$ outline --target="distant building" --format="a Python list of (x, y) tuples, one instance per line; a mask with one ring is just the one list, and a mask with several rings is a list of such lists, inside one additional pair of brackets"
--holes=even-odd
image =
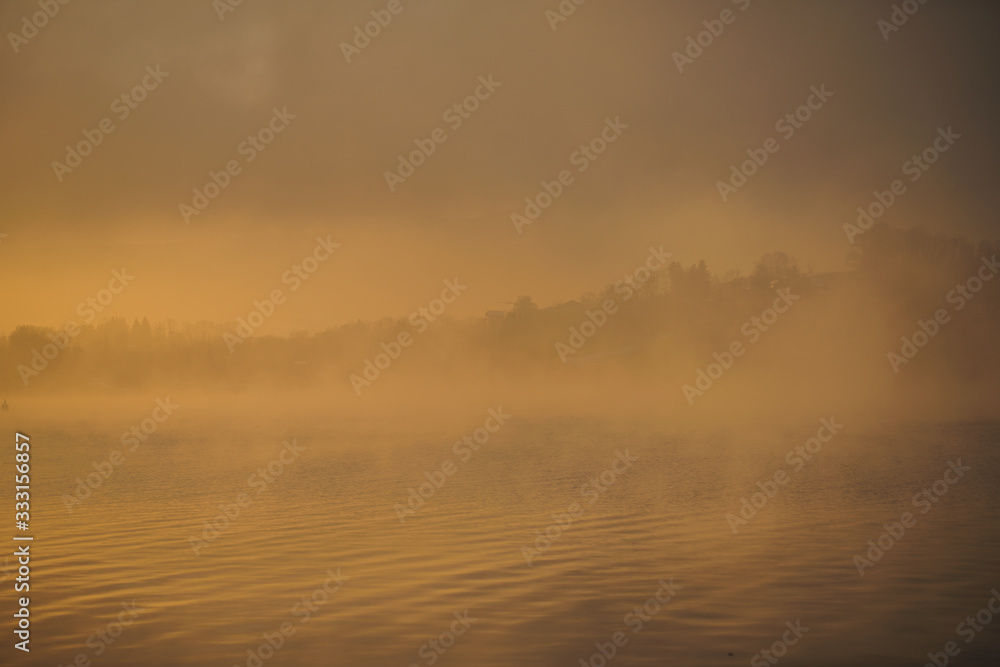
[(506, 312), (497, 310), (491, 310), (486, 312), (485, 318), (488, 324), (498, 324), (502, 322), (506, 317)]

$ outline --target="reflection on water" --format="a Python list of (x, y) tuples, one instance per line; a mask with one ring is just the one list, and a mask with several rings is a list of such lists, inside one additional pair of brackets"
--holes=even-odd
[[(466, 457), (452, 447), (461, 430), (393, 431), (383, 423), (339, 427), (325, 422), (272, 429), (229, 423), (195, 424), (178, 419), (132, 452), (90, 496), (67, 511), (66, 495), (119, 445), (120, 424), (34, 428), (33, 651), (27, 664), (68, 665), (82, 653), (96, 665), (255, 665), (390, 665), (557, 665), (602, 664), (604, 652), (614, 665), (747, 665), (758, 652), (793, 636), (782, 665), (919, 665), (951, 640), (961, 643), (960, 664), (983, 664), (1000, 650), (1000, 623), (988, 626), (968, 645), (954, 632), (957, 624), (983, 607), (1000, 581), (996, 513), (1000, 498), (996, 424), (958, 425), (889, 435), (852, 433), (849, 425), (800, 466), (785, 455), (817, 433), (814, 421), (779, 441), (709, 434), (679, 436), (579, 419), (512, 420)], [(852, 560), (907, 510), (917, 521), (862, 577)], [(959, 458), (971, 469), (922, 515), (910, 499)], [(772, 495), (733, 533), (731, 519), (761, 486)], [(126, 627), (114, 623), (132, 600), (141, 610)], [(283, 443), (292, 439), (304, 450), (292, 457)], [(779, 469), (788, 476), (783, 485), (769, 486)]]

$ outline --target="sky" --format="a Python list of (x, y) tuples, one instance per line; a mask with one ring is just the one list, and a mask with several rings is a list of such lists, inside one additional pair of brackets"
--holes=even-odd
[[(688, 265), (703, 258), (720, 277), (730, 269), (748, 273), (761, 254), (780, 249), (814, 271), (844, 271), (851, 246), (843, 228), (898, 178), (906, 188), (881, 218), (888, 223), (977, 239), (997, 239), (997, 44), (995, 2), (928, 2), (888, 32), (894, 3), (869, 1), (675, 2), (589, 0), (556, 21), (558, 1), (481, 3), (438, 0), (294, 2), (247, 0), (235, 7), (208, 0), (68, 2), (34, 32), (23, 23), (40, 10), (35, 1), (11, 0), (0, 7), (0, 152), (0, 281), (0, 332), (22, 324), (62, 326), (122, 268), (135, 277), (100, 316), (230, 323), (278, 288), (288, 297), (266, 332), (316, 331), (352, 321), (405, 316), (439, 296), (446, 279), (469, 285), (448, 314), (477, 317), (525, 294), (546, 307), (598, 290), (642, 265), (652, 245)], [(779, 148), (724, 202), (717, 183), (772, 137)], [(319, 237), (340, 245), (294, 293), (282, 276), (314, 251)], [(902, 165), (932, 145), (941, 127), (960, 136), (913, 182)], [(561, 193), (531, 224), (515, 225), (511, 217), (567, 170)], [(228, 164), (236, 164), (226, 186), (195, 216), (181, 210)], [(831, 93), (789, 137), (775, 123), (807, 102), (814, 87)], [(385, 177), (417, 143), (435, 149), (403, 182)], [(87, 133), (101, 140), (72, 170), (58, 166)], [(363, 48), (347, 49), (374, 13), (389, 22)], [(591, 160), (576, 151), (602, 134), (610, 119), (615, 139)], [(694, 56), (678, 68), (678, 56), (700, 32), (721, 27)], [(269, 125), (280, 128), (259, 151), (245, 141)], [(447, 112), (479, 90), (464, 118)]]

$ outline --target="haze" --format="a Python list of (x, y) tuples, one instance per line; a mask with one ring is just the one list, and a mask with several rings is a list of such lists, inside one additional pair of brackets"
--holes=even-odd
[[(279, 335), (406, 315), (433, 298), (442, 280), (458, 277), (470, 288), (448, 315), (477, 318), (526, 294), (546, 308), (621, 279), (654, 244), (687, 266), (703, 259), (719, 277), (734, 269), (748, 275), (762, 254), (780, 249), (814, 272), (846, 270), (850, 247), (842, 227), (897, 177), (904, 162), (931, 144), (939, 127), (952, 127), (963, 138), (891, 207), (883, 221), (974, 240), (995, 238), (997, 97), (994, 85), (996, 6), (987, 2), (928, 3), (886, 41), (877, 25), (892, 8), (868, 2), (751, 2), (744, 12), (734, 3), (587, 2), (552, 30), (544, 3), (518, 1), (476, 8), (435, 0), (403, 3), (404, 11), (348, 64), (341, 47), (377, 8), (367, 3), (273, 2), (255, 0), (219, 17), (211, 2), (69, 3), (30, 40), (0, 60), (4, 206), (0, 212), (0, 279), (5, 285), (0, 330), (9, 332), (21, 324), (61, 328), (83, 299), (105, 286), (112, 270), (126, 268), (137, 278), (106, 316), (180, 322), (208, 321), (231, 326), (326, 234), (343, 247), (260, 332)], [(834, 95), (733, 197), (723, 203), (715, 185), (769, 137), (777, 120), (806, 102), (811, 86), (824, 86)], [(237, 154), (237, 145), (266, 124), (275, 107), (297, 116), (189, 225), (178, 210)], [(519, 235), (510, 218), (563, 169), (574, 169), (575, 183)], [(447, 128), (447, 141), (392, 194), (383, 175), (436, 128)], [(51, 165), (106, 116), (116, 129), (60, 183)], [(672, 55), (728, 7), (737, 19), (681, 74)], [(570, 155), (617, 116), (629, 127), (583, 174), (570, 165)], [(479, 76), (492, 76), (501, 86), (454, 132), (441, 115), (476, 90)], [(170, 73), (123, 121), (110, 111), (113, 101), (141, 82), (149, 65)], [(12, 30), (34, 3), (5, 3), (0, 23)]]

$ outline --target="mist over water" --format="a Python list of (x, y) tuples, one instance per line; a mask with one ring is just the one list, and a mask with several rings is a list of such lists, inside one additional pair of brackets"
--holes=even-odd
[(0, 666), (469, 667), (769, 666), (982, 667), (1000, 657), (1000, 351), (1000, 237), (997, 226), (999, 6), (989, 2), (730, 0), (687, 2), (384, 0), (190, 0), (13, 0), (0, 5), (0, 82), (0, 443), (0, 504), (11, 522), (0, 558)]
[(879, 227), (859, 246), (851, 272), (821, 275), (804, 272), (782, 252), (762, 257), (751, 276), (718, 278), (703, 265), (666, 264), (556, 307), (540, 307), (526, 296), (483, 320), (419, 315), (285, 337), (241, 333), (232, 327), (115, 320), (82, 328), (63, 349), (66, 331), (21, 326), (3, 340), (10, 408), (0, 420), (31, 437), (34, 505), (33, 629), (45, 646), (29, 664), (91, 660), (109, 665), (299, 665), (334, 660), (334, 664), (598, 664), (607, 659), (623, 665), (760, 663), (771, 655), (790, 665), (910, 665), (957, 641), (965, 664), (983, 664), (1000, 649), (997, 627), (975, 617), (996, 591), (998, 480), (995, 329), (1000, 292), (990, 282), (995, 247)]
[[(998, 534), (987, 518), (999, 504), (996, 422), (860, 428), (843, 416), (831, 424), (844, 427), (811, 456), (806, 443), (822, 427), (820, 416), (785, 429), (673, 428), (661, 421), (570, 412), (541, 415), (515, 402), (502, 404), (509, 419), (476, 450), (458, 445), (489, 418), (488, 409), (400, 415), (392, 421), (367, 416), (248, 406), (240, 399), (204, 403), (173, 396), (178, 410), (133, 453), (119, 443), (120, 434), (149, 413), (142, 401), (88, 403), (89, 418), (53, 401), (34, 405), (24, 423), (36, 446), (38, 513), (37, 633), (46, 639), (45, 663), (68, 664), (79, 651), (96, 658), (86, 639), (116, 619), (122, 604), (134, 601), (143, 611), (100, 660), (105, 664), (246, 664), (247, 656), (287, 621), (296, 631), (266, 664), (421, 664), (420, 647), (450, 628), (456, 611), (477, 619), (440, 660), (453, 664), (575, 664), (620, 631), (629, 639), (614, 660), (629, 665), (661, 665), (664, 660), (709, 665), (743, 662), (781, 638), (787, 620), (809, 629), (783, 660), (789, 664), (910, 665), (955, 637), (954, 626), (987, 603), (995, 581)], [(861, 577), (853, 559), (907, 510), (917, 522)], [(951, 460), (971, 469), (923, 514), (911, 497), (943, 477)], [(87, 498), (67, 503), (81, 480), (98, 469), (115, 448), (126, 458)], [(788, 478), (744, 524), (730, 522), (741, 510), (782, 469)], [(975, 665), (1000, 648), (1000, 636), (990, 627), (962, 651)], [(307, 615), (303, 605), (331, 576), (340, 573), (343, 585)], [(646, 620), (633, 612), (663, 591), (661, 580), (675, 587), (674, 596)], [(220, 506), (234, 507), (241, 492), (253, 500), (228, 522)], [(292, 440), (304, 451), (280, 467), (273, 464)], [(426, 496), (413, 512), (399, 512), (413, 490)], [(566, 515), (573, 502), (582, 508), (571, 521)], [(263, 490), (260, 470), (273, 472)]]
[[(851, 245), (852, 271), (810, 273), (781, 251), (765, 254), (746, 278), (731, 270), (720, 277), (702, 262), (685, 267), (655, 246), (606, 288), (559, 304), (539, 305), (527, 294), (481, 318), (457, 317), (450, 310), (469, 288), (459, 280), (445, 282), (445, 290), (404, 317), (351, 324), (314, 333), (274, 336), (266, 327), (281, 305), (257, 302), (254, 312), (229, 324), (128, 321), (117, 317), (60, 328), (21, 326), (0, 339), (0, 390), (16, 401), (47, 396), (128, 399), (138, 396), (193, 395), (197, 410), (230, 399), (252, 416), (260, 409), (357, 416), (422, 414), (447, 424), (496, 401), (518, 404), (543, 416), (562, 413), (652, 419), (681, 428), (742, 428), (743, 423), (785, 424), (827, 413), (850, 415), (854, 423), (996, 418), (995, 379), (1000, 361), (992, 338), (1000, 319), (998, 246), (878, 225)], [(81, 410), (69, 401), (67, 415)]]

